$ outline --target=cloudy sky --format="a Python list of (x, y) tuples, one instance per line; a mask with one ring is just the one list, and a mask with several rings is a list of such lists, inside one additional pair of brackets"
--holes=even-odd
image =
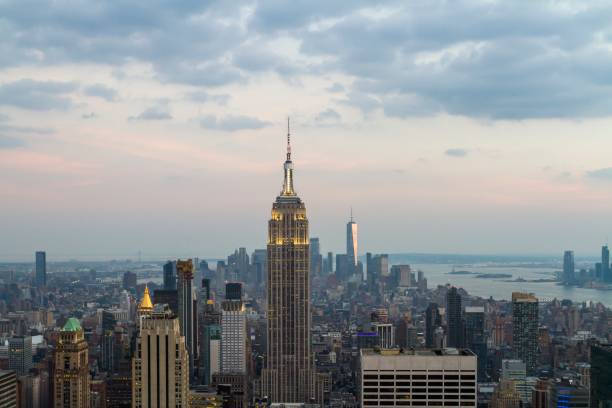
[(557, 254), (568, 248), (585, 255), (595, 254), (612, 230), (612, 4), (608, 1), (392, 1), (386, 2), (356, 1), (170, 1), (0, 0), (0, 260), (31, 259), (35, 249), (47, 249), (49, 259), (132, 257), (141, 249), (143, 257), (222, 256), (237, 246), (264, 247), (270, 207), (281, 186), (286, 116), (291, 116), (297, 189), (308, 207), (312, 235), (321, 237), (322, 250), (341, 250), (350, 206), (360, 225), (360, 250), (373, 252), (534, 253)]

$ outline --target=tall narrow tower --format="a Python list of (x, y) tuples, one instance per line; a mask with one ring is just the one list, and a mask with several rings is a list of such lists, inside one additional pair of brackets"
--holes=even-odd
[(513, 329), (513, 350), (517, 358), (523, 361), (526, 365), (528, 375), (534, 375), (537, 370), (538, 325), (539, 320), (538, 307), (538, 299), (532, 294), (513, 292), (512, 297)]
[(187, 350), (189, 355), (189, 377), (192, 379), (195, 356), (195, 350), (194, 323), (194, 314), (192, 285), (193, 275), (193, 263), (191, 259), (184, 261), (180, 260), (176, 260), (178, 300), (178, 314), (181, 336), (184, 336)]
[(347, 233), (346, 244), (347, 248), (346, 252), (350, 265), (350, 270), (352, 275), (358, 262), (358, 227), (356, 222), (353, 221), (352, 208), (351, 209), (350, 221), (347, 224)]
[(132, 362), (132, 408), (188, 407), (189, 374), (188, 367), (189, 362), (185, 339), (180, 333), (179, 322), (170, 310), (160, 305), (156, 305), (150, 312), (142, 318), (136, 344), (136, 352)]
[(314, 397), (314, 361), (311, 355), (310, 327), (309, 244), (308, 222), (305, 205), (295, 192), (293, 186), (293, 164), (291, 160), (290, 134), (288, 128), (287, 141), (287, 153), (284, 165), (284, 184), (281, 192), (273, 204), (269, 225), (267, 251), (268, 260), (267, 293), (267, 364), (262, 376), (263, 393), (273, 402), (307, 402)]
[(88, 344), (84, 336), (84, 332), (76, 318), (69, 318), (60, 332), (55, 355), (54, 391), (55, 395), (55, 408), (77, 408), (90, 406), (90, 381), (88, 355)]

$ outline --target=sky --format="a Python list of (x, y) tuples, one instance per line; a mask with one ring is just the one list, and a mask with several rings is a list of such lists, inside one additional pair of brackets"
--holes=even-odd
[(291, 117), (295, 188), (307, 205), (311, 235), (320, 237), (322, 251), (344, 251), (345, 227), (351, 206), (360, 229), (360, 251), (495, 254), (559, 254), (573, 248), (578, 256), (596, 254), (612, 231), (612, 3), (608, 1), (325, 1), (174, 1), (0, 0), (0, 260), (32, 260), (34, 250), (45, 249), (49, 260), (128, 258), (141, 251), (144, 260), (188, 256), (223, 257), (237, 247), (264, 248), (272, 201), (281, 190), (287, 116)]

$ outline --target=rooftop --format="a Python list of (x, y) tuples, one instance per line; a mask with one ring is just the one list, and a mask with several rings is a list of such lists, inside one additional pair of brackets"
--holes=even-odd
[(439, 349), (399, 349), (401, 348), (385, 349), (376, 348), (372, 349), (362, 349), (361, 351), (362, 355), (398, 356), (470, 356), (474, 356), (473, 352), (468, 349), (447, 348)]
[(73, 317), (70, 317), (65, 324), (62, 329), (63, 332), (76, 332), (82, 330), (79, 320)]

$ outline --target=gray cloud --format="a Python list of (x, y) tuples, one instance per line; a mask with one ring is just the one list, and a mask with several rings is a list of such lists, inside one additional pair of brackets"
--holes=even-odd
[[(0, 4), (3, 21), (0, 30), (0, 67), (27, 65), (39, 66), (66, 63), (94, 63), (118, 66), (134, 60), (150, 63), (159, 81), (181, 83), (204, 87), (243, 83), (258, 75), (273, 72), (291, 83), (298, 83), (301, 75), (344, 74), (354, 80), (345, 90), (337, 83), (327, 89), (331, 92), (346, 92), (345, 103), (366, 113), (381, 109), (387, 116), (406, 117), (447, 113), (479, 118), (512, 119), (604, 116), (612, 114), (612, 27), (612, 4), (608, 2), (589, 2), (561, 5), (557, 2), (496, 2), (461, 0), (440, 3), (389, 1), (376, 3), (361, 1), (295, 1), (289, 9), (280, 1), (253, 2), (249, 0), (227, 3), (190, 0), (177, 4), (163, 0), (108, 2), (53, 2), (49, 0), (24, 0)], [(67, 98), (59, 100), (44, 98), (35, 105), (38, 110), (70, 106)], [(296, 53), (285, 54), (278, 46), (280, 38), (299, 45)], [(13, 101), (12, 105), (34, 109), (31, 101)]]
[(587, 178), (595, 180), (607, 181), (611, 181), (612, 183), (612, 167), (608, 167), (610, 168), (603, 168), (590, 171), (589, 170), (586, 174)]
[(468, 151), (466, 149), (458, 148), (451, 148), (444, 151), (447, 156), (458, 158), (466, 157), (468, 155)]
[(260, 129), (271, 125), (271, 123), (253, 117), (238, 115), (239, 116), (230, 115), (223, 117), (217, 117), (213, 115), (206, 115), (200, 119), (200, 126), (203, 128), (230, 132), (242, 130), (249, 130)]
[(21, 147), (25, 145), (25, 143), (23, 139), (10, 136), (8, 136), (0, 134), (0, 149), (9, 149), (14, 148)]
[(329, 87), (325, 89), (330, 92), (335, 93), (343, 92), (345, 89), (345, 87), (341, 84), (336, 82)]
[(0, 131), (7, 132), (18, 133), (41, 134), (49, 134), (54, 133), (54, 129), (50, 128), (40, 127), (18, 126), (4, 124), (0, 124)]
[(329, 108), (319, 113), (315, 118), (315, 122), (324, 123), (336, 123), (340, 121), (342, 117), (341, 116), (338, 112), (331, 108)]
[(89, 112), (91, 113), (86, 113), (81, 115), (81, 118), (84, 119), (93, 119), (97, 117), (97, 114), (94, 112)]
[(99, 97), (107, 101), (113, 101), (117, 99), (118, 94), (116, 90), (105, 85), (101, 84), (94, 84), (84, 88), (84, 93), (89, 96)]
[(12, 106), (24, 109), (39, 111), (58, 110), (65, 110), (69, 108), (73, 105), (72, 101), (68, 95), (77, 89), (77, 84), (73, 82), (39, 81), (28, 79), (22, 79), (17, 81), (0, 84), (0, 105)]
[(230, 95), (226, 94), (212, 94), (202, 91), (197, 92), (193, 92), (186, 94), (187, 98), (193, 101), (202, 103), (206, 103), (210, 102), (219, 104), (220, 105), (226, 105), (230, 99)]
[(128, 120), (132, 121), (137, 120), (167, 120), (172, 119), (172, 117), (167, 106), (165, 105), (156, 105), (158, 106), (153, 106), (146, 109), (138, 115), (129, 117)]

